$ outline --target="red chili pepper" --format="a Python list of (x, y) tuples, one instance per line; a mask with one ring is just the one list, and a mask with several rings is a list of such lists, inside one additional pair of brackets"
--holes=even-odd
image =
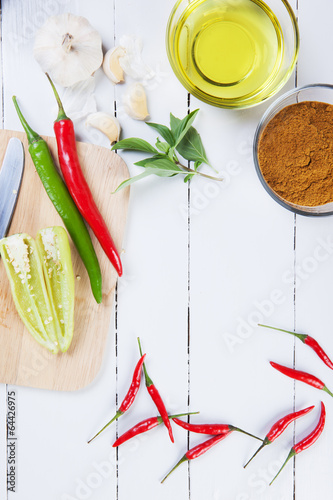
[(59, 160), (60, 166), (65, 182), (76, 205), (84, 219), (88, 223), (119, 276), (122, 276), (122, 266), (120, 257), (106, 224), (101, 215), (92, 196), (91, 192), (83, 174), (80, 164), (77, 151), (73, 123), (67, 116), (64, 111), (61, 101), (53, 83), (48, 74), (46, 74), (50, 82), (59, 106), (59, 111), (58, 116), (54, 124), (54, 129), (57, 142)]
[(297, 454), (311, 446), (319, 437), (323, 431), (325, 425), (326, 415), (326, 411), (323, 402), (321, 402), (321, 412), (319, 420), (317, 425), (313, 431), (309, 435), (299, 442), (294, 445), (291, 449), (284, 463), (278, 472), (270, 483), (270, 486), (276, 478), (289, 460), (291, 458)]
[(304, 343), (310, 347), (318, 356), (329, 368), (333, 369), (333, 363), (326, 353), (319, 344), (314, 338), (306, 334), (301, 334), (286, 330), (266, 325), (259, 324), (258, 326), (260, 326), (272, 329), (290, 334), (300, 339)]
[(282, 434), (289, 424), (302, 416), (310, 412), (315, 406), (311, 406), (299, 411), (291, 413), (283, 417), (276, 422), (271, 428), (264, 439), (262, 444), (244, 466), (244, 469), (259, 452), (263, 447), (270, 444)]
[[(143, 365), (146, 385), (147, 389), (161, 416), (168, 430), (171, 441), (174, 443), (174, 439), (170, 422), (168, 416), (168, 414), (163, 401), (156, 387), (151, 379), (148, 374), (144, 363)], [(138, 342), (141, 356), (142, 355), (141, 344), (138, 336)]]
[(192, 432), (204, 434), (215, 435), (227, 434), (233, 431), (237, 431), (243, 433), (261, 441), (263, 441), (262, 439), (239, 428), (228, 424), (194, 424), (185, 422), (175, 417), (174, 421), (176, 424), (185, 429)]
[(211, 438), (189, 450), (185, 454), (163, 479), (161, 482), (162, 484), (172, 472), (182, 463), (186, 461), (192, 460), (202, 455), (216, 444), (227, 437), (232, 431), (221, 434), (219, 434)]
[[(113, 447), (117, 447), (132, 438), (138, 435), (148, 431), (164, 422), (161, 416), (156, 417), (152, 417), (142, 421), (137, 424), (123, 434), (114, 442)], [(185, 413), (174, 415), (167, 416), (170, 420), (180, 416), (184, 416), (189, 415), (196, 414), (199, 412), (193, 412), (191, 413)]]
[(322, 381), (313, 375), (306, 372), (301, 371), (290, 368), (284, 366), (274, 362), (270, 362), (271, 366), (285, 375), (289, 377), (303, 382), (318, 389), (320, 389), (326, 392), (333, 397), (333, 394), (326, 386)]
[(128, 410), (133, 403), (140, 387), (141, 377), (142, 368), (146, 354), (142, 355), (135, 368), (133, 375), (131, 384), (129, 389), (121, 405), (115, 415), (96, 435), (88, 441), (88, 444), (106, 429), (112, 422), (118, 418)]

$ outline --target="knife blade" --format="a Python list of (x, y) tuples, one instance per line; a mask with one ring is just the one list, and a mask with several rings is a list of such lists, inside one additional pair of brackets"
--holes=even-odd
[(8, 143), (8, 144), (0, 173), (0, 239), (6, 235), (10, 225), (15, 208), (20, 187), (24, 168), (24, 150), (22, 142), (17, 138), (11, 138)]

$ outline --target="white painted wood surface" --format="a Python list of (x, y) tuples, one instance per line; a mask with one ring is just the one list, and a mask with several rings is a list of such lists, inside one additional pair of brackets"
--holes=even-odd
[[(269, 103), (249, 110), (224, 110), (213, 108), (188, 97), (168, 66), (164, 43), (165, 25), (174, 1), (130, 0), (2, 0), (2, 86), (4, 127), (21, 129), (10, 99), (14, 93), (21, 99), (32, 126), (44, 134), (52, 134), (54, 103), (50, 89), (32, 55), (33, 34), (49, 15), (68, 11), (85, 16), (100, 31), (105, 49), (109, 49), (125, 34), (141, 36), (144, 46), (143, 57), (158, 73), (147, 89), (152, 122), (167, 123), (169, 111), (180, 117), (199, 106), (201, 111), (196, 123), (211, 161), (229, 181), (220, 186), (203, 179), (195, 179), (189, 187), (179, 179), (148, 179), (132, 188), (123, 259), (125, 273), (119, 284), (103, 367), (93, 384), (77, 393), (59, 393), (15, 387), (17, 418), (17, 474), (16, 493), (6, 493), (6, 392), (14, 389), (0, 386), (0, 499), (35, 500), (127, 500), (131, 499), (218, 500), (307, 500), (331, 498), (333, 483), (332, 470), (333, 404), (328, 395), (282, 377), (268, 366), (269, 359), (289, 365), (314, 372), (333, 388), (333, 376), (305, 346), (286, 335), (265, 331), (253, 326), (259, 319), (288, 329), (294, 326), (314, 336), (333, 354), (331, 303), (333, 293), (332, 218), (311, 219), (292, 215), (273, 202), (263, 190), (254, 171), (251, 148), (254, 129)], [(130, 375), (138, 356), (136, 338), (139, 334), (147, 354), (147, 367), (171, 411), (201, 410), (191, 421), (231, 423), (263, 436), (275, 420), (293, 409), (316, 403), (316, 409), (259, 456), (244, 472), (242, 465), (255, 450), (257, 442), (236, 433), (188, 467), (183, 464), (163, 486), (158, 482), (188, 448), (203, 440), (175, 427), (176, 444), (172, 445), (162, 426), (120, 448), (118, 454), (111, 446), (115, 436), (156, 411), (143, 386), (132, 411), (88, 447), (86, 441), (112, 414), (128, 387)], [(332, 83), (333, 76), (331, 23), (333, 6), (329, 0), (297, 0), (302, 44), (296, 77), (299, 85), (316, 82)], [(153, 140), (156, 134), (143, 124), (127, 118), (120, 103), (124, 87), (114, 87), (98, 71), (96, 93), (98, 109), (111, 113), (115, 107), (123, 128), (123, 137), (138, 136)], [(303, 437), (316, 422), (321, 397), (327, 406), (327, 425), (324, 434), (314, 447), (292, 461), (271, 488), (268, 484), (296, 438)], [(123, 154), (133, 175), (138, 169), (131, 164), (139, 158), (138, 153)], [(97, 138), (81, 130), (86, 140)], [(318, 245), (326, 258), (318, 260)], [(295, 86), (292, 78), (286, 88)]]

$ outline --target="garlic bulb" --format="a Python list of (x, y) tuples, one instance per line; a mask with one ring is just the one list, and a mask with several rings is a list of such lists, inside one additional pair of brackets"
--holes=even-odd
[(84, 17), (68, 13), (57, 16), (50, 16), (36, 35), (34, 49), (34, 56), (44, 72), (48, 72), (53, 80), (60, 85), (67, 87), (86, 79), (90, 76), (101, 66), (103, 58), (101, 38), (99, 34)]
[(143, 86), (139, 83), (133, 83), (127, 90), (123, 96), (123, 100), (124, 108), (127, 114), (133, 118), (139, 120), (144, 120), (149, 117), (149, 113), (147, 107), (147, 100), (145, 91)]
[(103, 64), (103, 69), (107, 77), (114, 83), (120, 83), (124, 82), (124, 73), (123, 69), (120, 64), (120, 58), (124, 56), (126, 52), (124, 48), (120, 46), (117, 46), (107, 52), (104, 57)]
[(88, 116), (84, 125), (93, 127), (99, 130), (107, 136), (112, 144), (119, 140), (119, 136), (121, 130), (119, 122), (116, 118), (106, 113), (102, 112), (96, 112)]

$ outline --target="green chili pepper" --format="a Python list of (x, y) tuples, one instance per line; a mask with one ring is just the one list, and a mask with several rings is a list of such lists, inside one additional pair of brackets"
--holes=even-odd
[(74, 278), (69, 243), (66, 231), (61, 227), (51, 227), (41, 230), (37, 235), (36, 241), (25, 233), (13, 235), (0, 240), (0, 251), (11, 288), (12, 294), (17, 311), (28, 330), (37, 341), (53, 353), (57, 353), (59, 349), (63, 352), (67, 350), (72, 340), (74, 327)]
[(22, 114), (14, 95), (13, 101), (22, 125), (28, 137), (29, 148), (29, 152), (38, 174), (50, 199), (61, 217), (71, 237), (86, 268), (88, 273), (93, 294), (98, 304), (102, 302), (102, 280), (100, 267), (98, 261), (89, 233), (83, 220), (62, 179), (55, 166), (50, 152), (46, 142), (29, 126)]

